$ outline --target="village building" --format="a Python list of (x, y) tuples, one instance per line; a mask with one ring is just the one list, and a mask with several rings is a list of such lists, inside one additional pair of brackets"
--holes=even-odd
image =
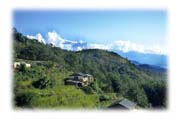
[(20, 67), (21, 63), (19, 62), (14, 62), (13, 67), (15, 68)]
[(84, 86), (88, 86), (90, 83), (94, 82), (94, 79), (92, 75), (88, 74), (79, 73), (75, 73), (69, 76), (69, 77), (65, 79), (65, 85), (71, 85)]
[(125, 99), (118, 101), (117, 101), (109, 106), (108, 108), (111, 109), (123, 109), (132, 110), (136, 108), (137, 104), (125, 98)]
[(25, 67), (30, 68), (31, 66), (31, 64), (23, 62), (14, 62), (13, 66), (15, 69), (20, 67), (21, 65), (25, 65)]

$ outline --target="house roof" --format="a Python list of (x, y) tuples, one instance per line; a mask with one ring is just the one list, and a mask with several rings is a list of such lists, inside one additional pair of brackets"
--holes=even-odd
[(124, 99), (118, 103), (129, 109), (132, 109), (136, 107), (136, 103), (133, 102), (127, 99)]
[(89, 77), (93, 75), (88, 74), (84, 74), (84, 76), (89, 76)]
[(112, 104), (110, 107), (111, 108), (115, 106), (117, 107), (118, 105), (121, 106), (122, 106), (127, 109), (134, 109), (136, 107), (136, 103), (133, 102), (125, 98), (126, 99), (124, 99), (120, 101), (118, 101)]
[(84, 76), (84, 74), (82, 73), (75, 73), (70, 76)]
[(87, 74), (79, 73), (75, 73), (70, 76), (91, 76), (93, 75)]

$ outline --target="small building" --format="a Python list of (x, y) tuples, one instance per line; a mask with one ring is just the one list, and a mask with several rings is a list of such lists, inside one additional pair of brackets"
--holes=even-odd
[(25, 66), (28, 68), (32, 67), (31, 66), (31, 64), (25, 63)]
[(16, 68), (20, 67), (21, 63), (19, 62), (14, 62), (13, 67)]
[(125, 98), (125, 99), (118, 101), (117, 101), (108, 107), (110, 109), (124, 109), (131, 110), (136, 108), (137, 104)]
[(14, 62), (13, 66), (15, 69), (20, 67), (21, 65), (25, 65), (25, 67), (30, 68), (31, 66), (31, 64), (23, 62)]
[(88, 74), (79, 73), (75, 73), (69, 76), (69, 77), (65, 79), (65, 85), (72, 85), (83, 86), (87, 86), (94, 81), (94, 79), (92, 75)]

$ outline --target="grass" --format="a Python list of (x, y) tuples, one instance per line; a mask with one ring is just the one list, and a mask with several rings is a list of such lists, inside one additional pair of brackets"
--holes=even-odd
[[(68, 77), (69, 75), (73, 73), (74, 72), (59, 72), (57, 67), (54, 67), (49, 70), (49, 69), (43, 66), (39, 66), (35, 65), (31, 67), (33, 68), (26, 69), (26, 72), (24, 73), (17, 71), (15, 71), (15, 77), (14, 81), (15, 85), (15, 96), (26, 93), (27, 92), (31, 92), (36, 96), (35, 99), (31, 100), (30, 101), (25, 107), (32, 108), (65, 108), (69, 109), (76, 108), (95, 108), (98, 106), (99, 100), (99, 95), (97, 94), (87, 94), (82, 90), (79, 88), (75, 86), (64, 85), (64, 78)], [(56, 85), (52, 88), (42, 89), (38, 89), (32, 86), (32, 83), (35, 81), (44, 74), (56, 82)], [(32, 63), (36, 64), (36, 61)]]

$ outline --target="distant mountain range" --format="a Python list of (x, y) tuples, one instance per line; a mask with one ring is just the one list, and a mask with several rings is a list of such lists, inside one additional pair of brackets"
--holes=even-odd
[[(125, 46), (130, 44), (130, 42), (126, 41), (118, 41), (117, 43), (105, 44), (88, 43), (82, 40), (68, 40), (62, 37), (57, 32), (53, 31), (54, 32), (48, 32), (46, 40), (43, 38), (41, 34), (38, 34), (34, 36), (28, 35), (27, 34), (27, 38), (32, 39), (38, 39), (36, 40), (44, 44), (51, 44), (56, 47), (70, 51), (79, 51), (87, 49), (102, 49), (115, 52), (121, 56), (122, 56), (138, 64), (145, 64), (157, 66), (163, 68), (167, 68), (167, 57), (166, 55), (162, 55), (157, 52), (147, 52), (141, 53), (136, 49), (127, 50), (129, 51), (125, 53), (123, 49), (129, 48), (129, 46)], [(57, 37), (54, 37), (55, 36)], [(120, 45), (117, 45), (118, 44)], [(119, 48), (120, 47), (122, 48)]]
[(161, 68), (167, 68), (167, 56), (165, 55), (153, 54), (149, 54), (141, 53), (133, 51), (129, 52), (115, 51), (115, 52), (124, 57), (130, 60), (135, 64), (137, 65), (142, 64), (146, 64), (160, 67)]
[(141, 64), (137, 66), (140, 67), (142, 69), (146, 71), (150, 71), (154, 73), (159, 72), (165, 72), (166, 70), (167, 69), (163, 68), (157, 66), (145, 64)]

